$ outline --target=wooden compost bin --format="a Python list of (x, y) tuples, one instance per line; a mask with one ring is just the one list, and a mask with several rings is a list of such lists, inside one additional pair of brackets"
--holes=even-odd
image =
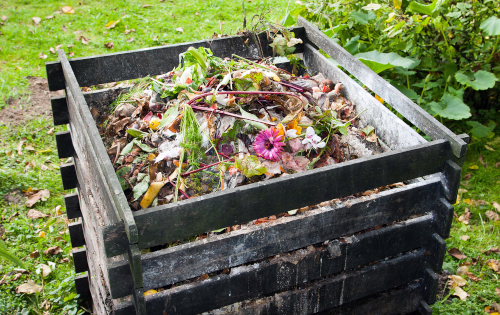
[[(163, 74), (178, 65), (178, 55), (191, 47), (210, 47), (216, 56), (227, 57), (233, 54), (249, 57), (272, 56), (267, 34), (259, 34), (257, 42), (251, 37), (237, 36), (68, 60), (63, 50), (59, 51), (59, 61), (46, 63), (50, 91), (65, 89), (66, 97), (51, 98), (55, 125), (68, 124), (68, 131), (55, 134), (60, 158), (73, 157), (73, 162), (62, 166), (61, 173), (64, 188), (77, 191), (65, 196), (68, 218), (77, 220), (69, 225), (72, 247), (82, 247), (73, 251), (76, 272), (85, 272), (74, 280), (81, 298), (92, 298), (94, 314), (196, 314), (206, 312), (221, 314), (367, 314), (387, 314), (432, 313), (428, 305), (434, 302), (437, 288), (436, 272), (440, 271), (446, 248), (444, 240), (448, 236), (466, 148), (467, 136), (457, 136), (304, 19), (298, 19), (301, 26), (291, 30), (305, 42), (297, 47), (309, 72), (322, 72), (328, 79), (345, 84), (346, 96), (355, 105), (358, 112), (367, 110), (359, 117), (363, 124), (374, 126), (378, 136), (388, 147), (385, 153), (244, 186), (153, 208), (132, 212), (128, 204), (91, 114), (92, 106), (103, 111), (125, 88), (114, 88), (82, 93), (81, 87)], [(335, 205), (311, 210), (301, 215), (286, 217), (268, 223), (141, 255), (140, 250), (157, 246), (202, 233), (373, 189), (405, 180), (406, 186), (354, 199)], [(433, 140), (428, 142), (316, 50), (321, 49)], [(166, 288), (154, 295), (143, 296), (147, 289)], [(185, 281), (216, 272), (207, 280)]]

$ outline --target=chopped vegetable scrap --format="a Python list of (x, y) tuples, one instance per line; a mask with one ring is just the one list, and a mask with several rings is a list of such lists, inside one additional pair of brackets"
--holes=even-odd
[[(191, 48), (180, 55), (180, 65), (168, 74), (140, 79), (131, 89), (117, 98), (108, 111), (95, 116), (106, 148), (122, 187), (133, 210), (145, 209), (243, 185), (330, 165), (382, 151), (372, 126), (361, 126), (353, 104), (343, 96), (344, 86), (339, 82), (334, 83), (321, 74), (296, 76), (274, 66), (270, 59), (250, 60), (236, 55), (224, 59), (214, 56), (209, 48)], [(296, 39), (290, 46), (301, 41)]]

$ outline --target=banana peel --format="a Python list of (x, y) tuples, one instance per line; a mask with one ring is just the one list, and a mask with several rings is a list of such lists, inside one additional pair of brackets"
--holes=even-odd
[(140, 203), (141, 208), (144, 209), (150, 206), (153, 201), (156, 197), (161, 189), (168, 181), (162, 181), (158, 182), (153, 182), (149, 187), (143, 198)]

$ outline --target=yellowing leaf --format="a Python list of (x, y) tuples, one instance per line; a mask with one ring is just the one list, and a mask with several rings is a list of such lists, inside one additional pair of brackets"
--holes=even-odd
[(42, 231), (41, 231), (38, 236), (38, 237), (43, 238), (47, 237), (46, 236), (46, 232)]
[(375, 95), (375, 97), (379, 102), (383, 104), (384, 102), (384, 100), (382, 98), (377, 95)]
[(41, 286), (36, 284), (31, 280), (28, 281), (28, 282), (21, 285), (16, 288), (16, 293), (26, 293), (30, 294), (38, 292), (39, 292), (44, 288)]
[(392, 12), (389, 14), (389, 18), (386, 20), (384, 20), (388, 23), (392, 21), (393, 21), (396, 16), (396, 13)]
[(400, 9), (402, 5), (402, 0), (393, 0), (394, 8), (396, 9)]
[(119, 20), (113, 21), (108, 22), (105, 26), (105, 29), (110, 29), (115, 27), (121, 20), (122, 19), (117, 19)]
[(453, 295), (455, 296), (457, 296), (461, 299), (459, 300), (465, 301), (469, 295), (469, 294), (459, 287), (458, 286), (454, 288), (454, 292)]
[(478, 170), (479, 167), (477, 165), (473, 165), (469, 167), (469, 169), (476, 170)]
[(465, 279), (458, 275), (451, 275), (447, 277), (451, 280), (450, 286), (455, 287), (461, 287), (466, 285), (467, 283), (467, 281)]
[(456, 203), (453, 205), (457, 205), (460, 204), (461, 199), (460, 195), (457, 195)]
[(464, 202), (465, 203), (469, 205), (472, 205), (473, 203), (473, 201), (469, 198), (467, 198), (463, 200)]
[(73, 14), (75, 12), (73, 8), (70, 6), (63, 6), (61, 10), (62, 10), (63, 13), (69, 14)]

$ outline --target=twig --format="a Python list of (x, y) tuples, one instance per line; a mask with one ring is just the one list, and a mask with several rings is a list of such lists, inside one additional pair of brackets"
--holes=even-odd
[[(234, 159), (227, 159), (229, 160), (221, 161), (208, 165), (206, 165), (198, 169), (191, 171), (185, 173), (180, 176), (182, 176), (184, 177), (198, 172), (219, 164), (226, 162), (234, 162)], [(224, 156), (225, 158), (226, 156), (220, 153), (219, 154)]]
[(253, 121), (273, 126), (277, 125), (276, 124), (272, 122), (262, 121), (264, 120), (255, 119), (236, 114), (215, 109), (210, 108), (191, 105), (191, 107), (195, 110), (207, 111), (210, 112), (222, 114), (233, 117), (241, 119)]
[(184, 191), (179, 188), (171, 181), (169, 177), (167, 177), (169, 181), (170, 184), (180, 192), (188, 199), (190, 199), (190, 198)]
[(120, 155), (120, 142), (118, 142), (117, 145), (117, 151), (116, 156), (113, 163), (113, 167), (115, 165)]

